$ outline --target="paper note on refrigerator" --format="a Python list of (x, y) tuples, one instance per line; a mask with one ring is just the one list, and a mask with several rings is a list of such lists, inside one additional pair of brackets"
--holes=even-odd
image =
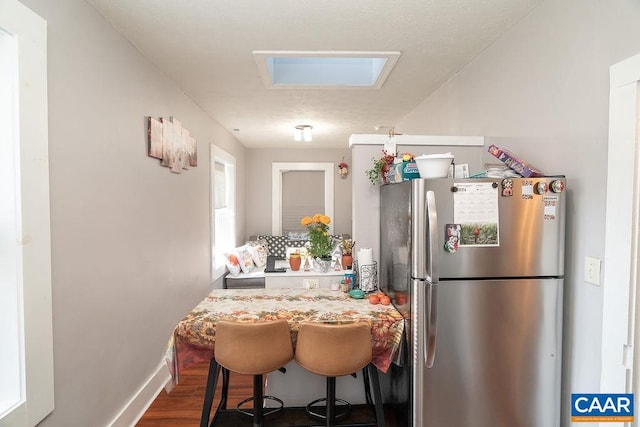
[(459, 246), (499, 246), (499, 229), (498, 188), (491, 182), (481, 182), (479, 183), (453, 183), (457, 190), (454, 194), (454, 222), (461, 226)]

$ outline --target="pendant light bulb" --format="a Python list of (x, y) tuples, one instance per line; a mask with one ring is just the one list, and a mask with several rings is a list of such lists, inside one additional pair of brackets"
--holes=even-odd
[(296, 141), (300, 141), (305, 140), (303, 141), (308, 142), (312, 141), (312, 131), (313, 127), (309, 125), (299, 125), (294, 128), (294, 140)]
[(310, 126), (305, 126), (303, 130), (303, 135), (305, 143), (306, 142), (308, 142), (312, 141), (312, 127)]

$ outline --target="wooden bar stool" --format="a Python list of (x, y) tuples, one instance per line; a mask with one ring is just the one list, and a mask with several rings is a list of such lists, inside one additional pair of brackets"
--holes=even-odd
[[(279, 411), (284, 407), (282, 400), (272, 396), (263, 396), (263, 375), (279, 369), (292, 360), (294, 356), (290, 329), (286, 319), (268, 322), (252, 323), (230, 322), (221, 321), (217, 323), (215, 337), (215, 359), (218, 364), (227, 370), (243, 374), (253, 375), (253, 396), (240, 402), (237, 407), (238, 411), (253, 417), (253, 427), (263, 426), (263, 417)], [(279, 407), (264, 411), (263, 406), (264, 399), (274, 400), (279, 403)], [(240, 406), (253, 400), (253, 413), (246, 410)]]
[[(336, 377), (351, 374), (369, 366), (372, 359), (372, 338), (369, 324), (363, 323), (355, 323), (339, 325), (316, 323), (304, 323), (300, 325), (298, 334), (295, 355), (296, 362), (305, 369), (313, 373), (327, 377), (326, 382), (326, 398), (318, 399), (307, 405), (307, 412), (316, 417), (326, 419), (326, 426), (333, 426), (337, 418), (347, 415), (352, 405), (341, 399), (336, 399), (335, 384)], [(326, 399), (326, 415), (313, 411), (313, 405)], [(382, 412), (377, 410), (381, 403), (376, 392), (376, 411), (377, 419)], [(336, 414), (336, 402), (340, 403), (345, 407), (340, 414)]]

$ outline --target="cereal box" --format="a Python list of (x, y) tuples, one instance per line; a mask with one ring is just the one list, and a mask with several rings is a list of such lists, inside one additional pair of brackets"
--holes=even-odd
[(512, 153), (504, 149), (503, 149), (491, 144), (487, 151), (517, 173), (524, 177), (533, 177), (544, 176), (543, 172), (521, 160)]

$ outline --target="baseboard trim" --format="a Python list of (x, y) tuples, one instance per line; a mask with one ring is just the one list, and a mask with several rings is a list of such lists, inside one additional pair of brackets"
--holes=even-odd
[(165, 386), (170, 379), (169, 371), (164, 361), (162, 361), (156, 370), (141, 388), (136, 392), (110, 424), (107, 424), (112, 427), (134, 427), (155, 399), (158, 394)]

